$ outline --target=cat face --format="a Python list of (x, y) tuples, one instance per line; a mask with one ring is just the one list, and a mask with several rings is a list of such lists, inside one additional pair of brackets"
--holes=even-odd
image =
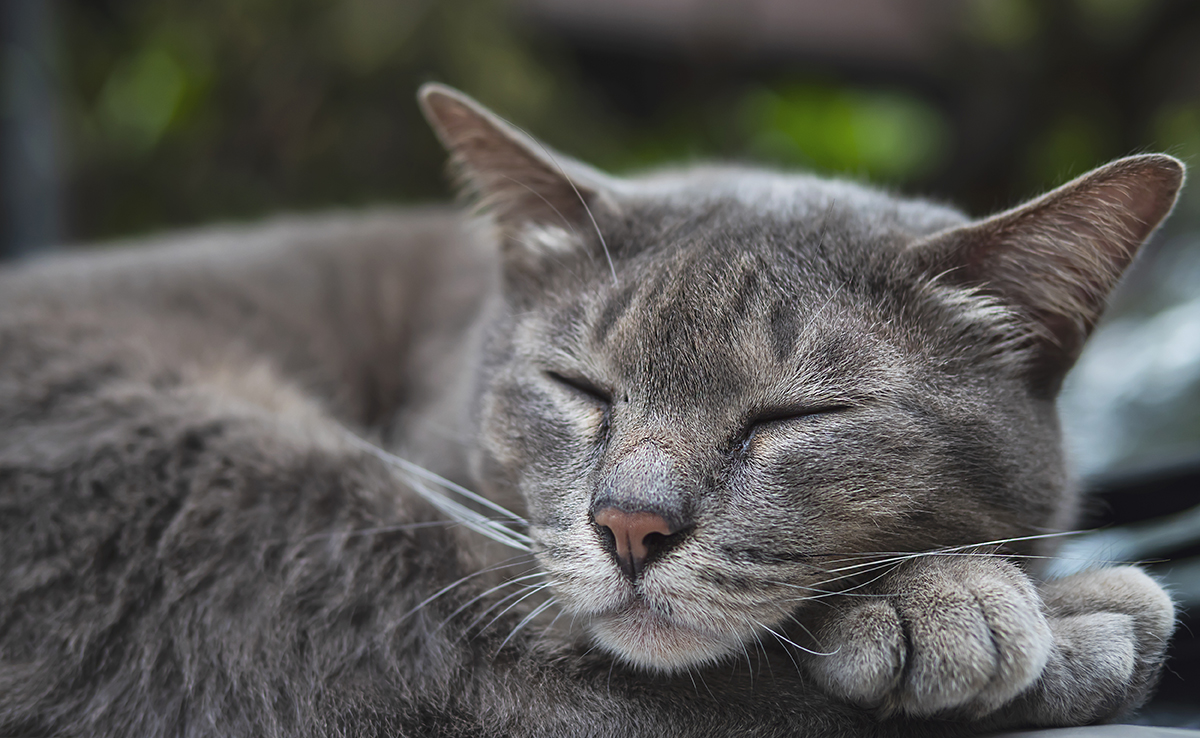
[[(991, 448), (1020, 441), (1008, 438), (1019, 381), (1002, 360), (930, 348), (942, 332), (965, 329), (952, 323), (917, 330), (905, 312), (916, 299), (926, 311), (950, 310), (988, 344), (1001, 344), (1012, 336), (1011, 316), (981, 297), (970, 308), (889, 281), (887, 272), (869, 273), (880, 253), (896, 254), (934, 220), (961, 221), (952, 213), (907, 212), (905, 204), (873, 202), (888, 213), (886, 226), (862, 221), (856, 207), (811, 208), (797, 213), (754, 213), (740, 195), (713, 195), (693, 212), (668, 212), (662, 191), (645, 203), (621, 203), (632, 225), (604, 222), (617, 276), (580, 244), (562, 248), (536, 287), (515, 297), (511, 315), (496, 327), (495, 357), (482, 394), (480, 443), (493, 469), (523, 495), (540, 560), (562, 605), (589, 623), (601, 644), (639, 665), (667, 670), (724, 656), (765, 628), (775, 629), (809, 598), (845, 586), (862, 553), (980, 541), (1027, 532), (1002, 494), (1012, 486), (1043, 484)], [(623, 568), (615, 530), (598, 524), (598, 513), (614, 504), (626, 513), (650, 512), (669, 522), (664, 530), (626, 530), (631, 549), (640, 543), (648, 549)], [(830, 201), (817, 181), (780, 182), (819, 202)], [(745, 175), (742, 193), (756, 185), (757, 175), (728, 171), (726, 183)], [(998, 417), (982, 393), (1009, 400)], [(1044, 524), (1054, 511), (1043, 504), (1032, 525)], [(1050, 430), (1029, 434), (1053, 441)]]
[(1024, 207), (975, 224), (950, 209), (894, 198), (847, 183), (733, 168), (704, 168), (618, 181), (548, 152), (457, 93), (436, 87), (423, 93), (425, 110), (497, 222), (505, 255), (505, 306), (492, 325), (478, 396), (478, 477), (494, 492), (523, 498), (538, 559), (561, 606), (587, 624), (600, 645), (637, 667), (672, 671), (741, 652), (745, 641), (782, 630), (817, 599), (871, 580), (888, 554), (1032, 535), (1064, 524), (1069, 510), (1052, 395), (1132, 252), (1170, 208), (1179, 184), (1178, 164), (1166, 157), (1143, 157), (1113, 164)]

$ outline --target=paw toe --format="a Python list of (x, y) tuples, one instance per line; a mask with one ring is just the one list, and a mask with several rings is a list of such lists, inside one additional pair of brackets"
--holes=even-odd
[(861, 706), (872, 707), (881, 704), (887, 695), (894, 690), (904, 668), (906, 654), (904, 633), (896, 608), (887, 600), (869, 600), (857, 604), (829, 621), (820, 634), (820, 645), (829, 650), (828, 655), (815, 656), (813, 672), (826, 690)]

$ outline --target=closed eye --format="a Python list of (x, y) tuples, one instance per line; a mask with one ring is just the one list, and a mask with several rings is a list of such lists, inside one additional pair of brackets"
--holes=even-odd
[(831, 404), (827, 405), (790, 407), (778, 408), (762, 411), (752, 416), (745, 426), (739, 442), (734, 446), (743, 453), (747, 452), (758, 430), (763, 427), (808, 419), (817, 416), (839, 413), (851, 409), (850, 405)]
[(585, 378), (572, 374), (563, 374), (553, 371), (546, 371), (546, 375), (556, 382), (569, 388), (578, 393), (586, 396), (590, 399), (606, 405), (611, 405), (612, 395)]
[(831, 405), (808, 406), (781, 408), (763, 411), (754, 415), (747, 424), (747, 429), (762, 425), (793, 420), (797, 420), (819, 415), (833, 414), (850, 409), (850, 405), (829, 404)]

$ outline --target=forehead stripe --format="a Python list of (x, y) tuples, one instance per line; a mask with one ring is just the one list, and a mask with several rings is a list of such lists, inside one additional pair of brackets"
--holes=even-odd
[(628, 283), (609, 299), (603, 308), (593, 328), (593, 338), (596, 344), (603, 344), (614, 327), (628, 309), (631, 303), (636, 287), (634, 283)]

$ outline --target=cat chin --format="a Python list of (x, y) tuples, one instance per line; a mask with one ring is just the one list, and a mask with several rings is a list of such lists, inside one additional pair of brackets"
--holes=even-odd
[(656, 672), (674, 672), (715, 662), (741, 649), (743, 637), (737, 633), (707, 631), (676, 622), (658, 613), (643, 603), (636, 603), (618, 612), (594, 616), (590, 623), (590, 630), (599, 645), (632, 666)]

